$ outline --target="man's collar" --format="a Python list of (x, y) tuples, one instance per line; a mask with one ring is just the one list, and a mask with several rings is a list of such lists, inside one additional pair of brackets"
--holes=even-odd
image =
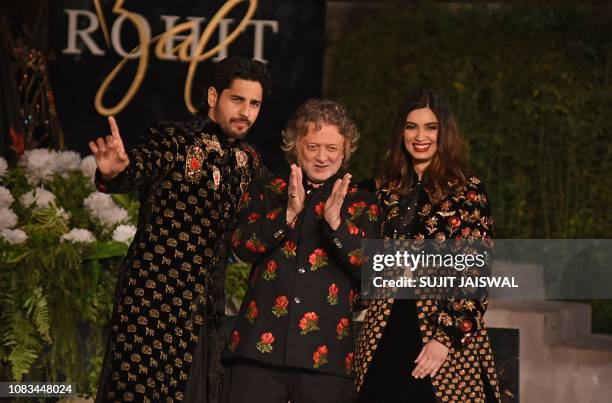
[(207, 117), (202, 120), (201, 128), (203, 132), (213, 135), (217, 136), (220, 141), (227, 142), (231, 140), (218, 123), (214, 122), (213, 120)]
[(344, 174), (341, 168), (337, 173), (333, 175), (324, 182), (321, 183), (317, 186), (313, 186), (304, 174), (303, 181), (303, 185), (305, 190), (329, 189), (333, 188), (333, 185), (337, 179), (342, 178)]

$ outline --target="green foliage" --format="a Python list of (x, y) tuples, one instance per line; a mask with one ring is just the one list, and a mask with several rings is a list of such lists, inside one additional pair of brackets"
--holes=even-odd
[[(90, 395), (94, 393), (101, 368), (105, 344), (105, 330), (111, 315), (118, 269), (127, 251), (127, 244), (112, 240), (112, 227), (104, 226), (85, 209), (83, 200), (95, 190), (89, 178), (76, 171), (60, 174), (43, 181), (42, 186), (54, 194), (56, 200), (45, 207), (23, 206), (20, 197), (33, 189), (26, 179), (24, 168), (16, 168), (9, 171), (9, 175), (1, 179), (1, 185), (9, 189), (15, 201), (8, 207), (18, 215), (17, 229), (24, 231), (27, 236), (26, 242), (11, 243), (8, 238), (0, 237), (0, 321), (4, 324), (0, 328), (0, 377), (17, 381), (64, 381), (76, 383), (78, 392)], [(87, 229), (96, 237), (94, 242), (77, 242), (61, 238), (73, 228)], [(137, 211), (138, 202), (127, 196), (120, 199), (129, 212)]]
[(245, 295), (248, 284), (248, 279), (251, 267), (251, 264), (239, 261), (230, 264), (227, 266), (225, 284), (227, 305), (234, 315), (238, 312), (239, 306)]
[(330, 48), (331, 68), (329, 95), (344, 102), (355, 117), (362, 133), (362, 140), (351, 166), (358, 179), (375, 175), (388, 146), (392, 120), (401, 100), (410, 90), (422, 87), (433, 87), (448, 100), (469, 143), (472, 168), (486, 181), (496, 220), (497, 236), (501, 238), (602, 238), (611, 236), (612, 211), (608, 208), (612, 201), (612, 144), (609, 140), (612, 117), (607, 111), (612, 102), (612, 27), (606, 17), (583, 5), (567, 3), (561, 6), (506, 6), (491, 8), (474, 6), (457, 8), (427, 2), (418, 6), (398, 5), (390, 13), (387, 7), (350, 16), (350, 29)]
[[(612, 26), (607, 15), (582, 3), (568, 1), (555, 4), (538, 3), (488, 6), (475, 4), (450, 6), (446, 3), (420, 2), (410, 5), (400, 2), (364, 12), (359, 7), (348, 19), (350, 26), (329, 49), (330, 69), (328, 96), (344, 102), (357, 121), (362, 135), (359, 149), (351, 162), (351, 170), (359, 180), (376, 175), (389, 143), (392, 121), (402, 99), (411, 90), (427, 87), (437, 90), (449, 103), (468, 142), (473, 170), (486, 182), (493, 210), (497, 238), (568, 238), (610, 238), (612, 234), (612, 143), (612, 115), (608, 113), (612, 100)], [(594, 329), (610, 331), (612, 301), (596, 301), (594, 305)]]

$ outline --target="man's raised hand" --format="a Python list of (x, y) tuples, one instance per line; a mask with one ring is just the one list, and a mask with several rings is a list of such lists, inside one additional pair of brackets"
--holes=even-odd
[(337, 179), (333, 187), (331, 194), (327, 200), (324, 207), (324, 218), (333, 230), (337, 230), (341, 223), (341, 209), (350, 183), (351, 175), (347, 173), (342, 179)]
[(305, 195), (305, 191), (302, 180), (303, 180), (302, 171), (295, 163), (290, 165), (291, 172), (289, 181), (288, 196), (288, 201), (286, 217), (287, 223), (292, 224), (294, 223), (297, 217), (304, 207)]
[(129, 159), (125, 151), (123, 143), (114, 117), (110, 116), (108, 120), (112, 134), (105, 137), (100, 137), (93, 141), (89, 141), (89, 147), (95, 158), (97, 166), (101, 174), (103, 179), (108, 180), (114, 178), (126, 168), (129, 164)]

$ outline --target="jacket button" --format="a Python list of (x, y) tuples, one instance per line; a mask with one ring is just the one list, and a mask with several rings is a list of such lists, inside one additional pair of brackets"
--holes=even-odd
[(338, 248), (342, 248), (342, 244), (340, 240), (338, 238), (334, 238), (333, 241), (333, 242)]
[(279, 229), (279, 230), (275, 232), (274, 237), (277, 239), (281, 238), (284, 234), (284, 230), (283, 229)]
[(306, 270), (302, 267), (301, 266), (298, 270), (300, 274), (304, 274)]
[(301, 300), (299, 297), (295, 297), (294, 299), (294, 303), (296, 304), (300, 304)]

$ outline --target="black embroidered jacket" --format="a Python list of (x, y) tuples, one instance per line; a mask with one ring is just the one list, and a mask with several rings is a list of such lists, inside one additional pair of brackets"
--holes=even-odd
[[(103, 181), (98, 171), (96, 181), (98, 190), (108, 193), (138, 191), (141, 203), (137, 233), (130, 247), (120, 275), (106, 356), (99, 387), (98, 401), (180, 401), (184, 399), (186, 384), (193, 362), (203, 366), (204, 374), (210, 373), (211, 385), (219, 384), (217, 364), (223, 338), (221, 322), (224, 311), (224, 272), (229, 231), (241, 196), (254, 173), (261, 173), (260, 158), (253, 148), (242, 142), (230, 142), (217, 124), (209, 120), (194, 119), (188, 122), (163, 122), (150, 129), (145, 142), (128, 152), (131, 164), (112, 181)], [(192, 356), (199, 342), (204, 342), (204, 358)], [(212, 401), (218, 390), (206, 391)], [(199, 378), (198, 383), (207, 381)]]
[(275, 365), (296, 367), (351, 377), (354, 352), (354, 338), (352, 328), (352, 307), (357, 295), (362, 257), (361, 240), (377, 236), (379, 210), (374, 196), (368, 191), (352, 186), (346, 196), (341, 212), (342, 224), (333, 232), (323, 217), (324, 206), (337, 177), (333, 177), (318, 188), (304, 186), (307, 190), (304, 209), (300, 214), (293, 229), (286, 225), (287, 181), (281, 178), (255, 180), (243, 196), (237, 227), (232, 237), (232, 245), (239, 258), (253, 263), (249, 287), (241, 307), (237, 321), (224, 354), (226, 358), (243, 357)]
[[(433, 339), (450, 348), (448, 358), (432, 379), (432, 384), (437, 402), (484, 402), (485, 396), (483, 382), (489, 382), (497, 398), (500, 398), (499, 388), (492, 350), (484, 318), (488, 302), (485, 296), (478, 299), (464, 298), (439, 300), (423, 299), (416, 300), (418, 325), (423, 344)], [(399, 195), (387, 183), (379, 189), (378, 194), (384, 213), (382, 217), (383, 225), (402, 229), (401, 221), (407, 214), (414, 216), (414, 224), (397, 234), (400, 239), (415, 239), (458, 240), (466, 244), (479, 241), (490, 243), (493, 233), (493, 221), (485, 187), (479, 178), (471, 176), (465, 184), (455, 184), (447, 197), (433, 205), (423, 190), (415, 199), (415, 203), (403, 203)], [(356, 382), (358, 390), (362, 386), (378, 345), (383, 336), (394, 302), (393, 298), (381, 298), (370, 301), (357, 342), (356, 371)]]

